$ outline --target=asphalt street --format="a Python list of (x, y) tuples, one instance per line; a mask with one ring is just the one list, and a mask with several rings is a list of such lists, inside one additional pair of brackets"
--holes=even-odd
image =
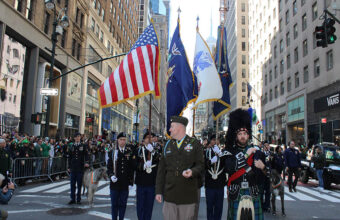
[[(30, 183), (25, 186), (17, 188), (13, 197), (9, 204), (0, 206), (9, 212), (9, 220), (15, 219), (26, 220), (47, 219), (78, 220), (94, 220), (111, 219), (111, 207), (109, 195), (109, 186), (108, 182), (101, 181), (96, 194), (93, 207), (91, 209), (86, 202), (86, 196), (82, 196), (82, 205), (67, 205), (69, 199), (69, 180), (65, 179), (57, 182)], [(277, 211), (276, 217), (269, 213), (265, 213), (265, 219), (320, 219), (324, 220), (331, 219), (339, 219), (340, 192), (339, 187), (333, 187), (333, 189), (320, 192), (316, 189), (317, 184), (315, 180), (311, 180), (308, 185), (299, 183), (298, 189), (298, 193), (290, 193), (285, 186), (285, 195), (286, 217), (281, 217), (281, 207), (279, 199), (276, 201)], [(131, 220), (137, 219), (136, 212), (135, 186), (130, 190), (127, 209), (125, 218)], [(206, 219), (206, 202), (204, 193), (204, 189), (202, 189), (199, 213), (199, 219)], [(154, 206), (152, 219), (157, 220), (162, 220), (162, 204), (155, 202)], [(226, 219), (227, 205), (227, 200), (225, 199), (222, 219)], [(73, 213), (78, 211), (82, 213)]]

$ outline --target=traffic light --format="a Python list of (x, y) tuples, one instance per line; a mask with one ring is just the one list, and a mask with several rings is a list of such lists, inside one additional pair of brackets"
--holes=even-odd
[(35, 124), (41, 124), (42, 118), (42, 113), (34, 113), (36, 114), (32, 114), (31, 117), (31, 122)]
[(334, 27), (335, 21), (335, 20), (331, 18), (327, 18), (325, 21), (325, 27), (327, 39), (327, 44), (333, 44), (336, 40), (337, 38), (335, 34), (336, 28)]
[(317, 47), (323, 47), (323, 48), (327, 47), (326, 33), (325, 30), (325, 22), (321, 25), (323, 26), (316, 26), (315, 29), (317, 42), (316, 43)]

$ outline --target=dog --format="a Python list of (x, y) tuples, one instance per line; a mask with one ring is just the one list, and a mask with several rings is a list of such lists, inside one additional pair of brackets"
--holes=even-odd
[(284, 182), (281, 177), (279, 173), (274, 169), (272, 169), (270, 175), (270, 189), (271, 193), (272, 215), (276, 215), (276, 206), (275, 204), (276, 200), (276, 196), (278, 196), (279, 195), (281, 200), (282, 216), (286, 216), (284, 206)]
[(109, 180), (107, 173), (107, 168), (105, 167), (101, 167), (93, 170), (89, 169), (88, 169), (84, 172), (83, 181), (83, 196), (85, 193), (85, 188), (87, 192), (87, 197), (89, 205), (91, 208), (93, 205), (93, 198), (98, 186), (98, 184), (101, 179), (108, 180)]

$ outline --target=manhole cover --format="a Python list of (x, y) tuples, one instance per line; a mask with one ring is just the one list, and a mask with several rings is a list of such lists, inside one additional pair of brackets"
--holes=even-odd
[(52, 209), (47, 212), (49, 214), (60, 216), (61, 216), (78, 215), (87, 212), (87, 210), (86, 209), (76, 208), (55, 208), (57, 209)]

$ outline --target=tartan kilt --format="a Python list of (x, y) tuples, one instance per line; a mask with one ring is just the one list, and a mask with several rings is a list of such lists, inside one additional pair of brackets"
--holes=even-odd
[[(237, 218), (237, 213), (239, 205), (240, 200), (235, 200), (233, 201), (228, 199), (228, 212), (227, 219), (230, 220), (236, 220)], [(261, 205), (261, 201), (259, 197), (254, 198), (252, 199), (253, 201), (255, 213), (255, 220), (264, 220), (263, 213)]]

